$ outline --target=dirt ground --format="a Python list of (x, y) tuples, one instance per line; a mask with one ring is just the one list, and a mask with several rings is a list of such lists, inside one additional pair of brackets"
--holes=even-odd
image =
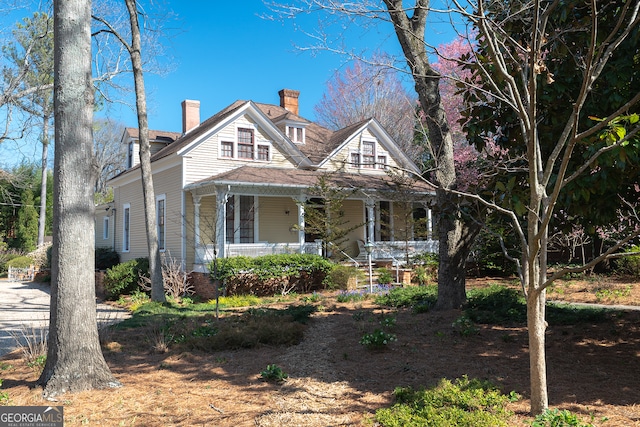
[[(370, 303), (337, 303), (331, 294), (323, 296), (301, 343), (287, 348), (271, 347), (206, 354), (153, 351), (154, 338), (150, 332), (113, 331), (104, 349), (105, 357), (114, 374), (123, 384), (122, 388), (64, 395), (53, 405), (64, 405), (65, 425), (134, 426), (350, 426), (375, 425), (370, 418), (377, 408), (392, 404), (392, 390), (398, 386), (431, 387), (441, 378), (455, 378), (464, 375), (491, 380), (505, 392), (516, 391), (523, 398), (511, 405), (513, 427), (530, 425), (529, 409), (527, 333), (524, 327), (480, 326), (479, 334), (465, 337), (455, 334), (450, 326), (462, 313), (455, 311), (414, 314), (408, 310), (382, 310)], [(577, 326), (549, 325), (547, 336), (547, 357), (550, 406), (569, 410), (597, 426), (640, 426), (640, 312), (626, 312), (605, 323)], [(549, 299), (569, 301), (640, 305), (640, 280), (589, 280), (562, 281), (549, 292)], [(51, 405), (41, 398), (41, 389), (33, 387), (38, 375), (22, 361), (17, 351), (0, 360), (1, 391), (8, 393), (11, 405)], [(377, 314), (383, 313), (396, 315), (396, 341), (383, 351), (370, 351), (358, 343), (363, 334), (372, 331)], [(269, 364), (278, 364), (290, 378), (281, 385), (261, 381), (260, 373)], [(469, 287), (498, 283), (497, 279), (469, 280)]]

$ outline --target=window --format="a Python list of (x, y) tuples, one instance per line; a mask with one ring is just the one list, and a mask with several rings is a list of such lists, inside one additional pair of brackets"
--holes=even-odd
[(362, 142), (362, 167), (367, 168), (374, 168), (375, 164), (375, 142), (367, 141)]
[(254, 134), (253, 129), (238, 128), (238, 157), (245, 159), (254, 159)]
[(128, 144), (127, 155), (127, 168), (132, 168), (133, 166), (133, 152), (134, 144), (135, 143), (131, 142)]
[(229, 158), (233, 158), (233, 142), (229, 141), (225, 141), (221, 142), (221, 156), (224, 157)]
[(130, 248), (130, 205), (126, 203), (123, 207), (123, 252), (129, 252)]
[(360, 157), (359, 153), (351, 153), (351, 160), (350, 160), (352, 168), (353, 167), (359, 167), (360, 165)]
[(378, 155), (377, 158), (377, 168), (380, 169), (387, 169), (387, 156), (385, 155)]
[(297, 143), (304, 143), (304, 128), (302, 127), (291, 126), (287, 126), (287, 135), (291, 140), (292, 142)]
[(164, 251), (165, 249), (165, 243), (166, 229), (165, 224), (166, 220), (165, 199), (165, 195), (157, 196), (157, 200), (156, 213), (158, 246), (159, 250)]
[(255, 201), (253, 196), (229, 196), (226, 208), (226, 239), (227, 243), (254, 243), (256, 239), (255, 236)]
[(257, 160), (266, 161), (270, 160), (269, 159), (269, 146), (267, 145), (258, 145), (258, 155)]
[(103, 240), (107, 240), (109, 237), (109, 217), (103, 217)]

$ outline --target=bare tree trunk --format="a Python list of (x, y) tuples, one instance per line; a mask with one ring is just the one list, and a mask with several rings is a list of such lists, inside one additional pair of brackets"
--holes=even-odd
[(453, 140), (440, 97), (439, 86), (440, 75), (432, 68), (427, 54), (424, 36), (429, 8), (429, 0), (416, 0), (412, 18), (408, 16), (402, 0), (384, 0), (393, 24), (394, 29), (413, 77), (421, 108), (425, 115), (424, 119), (428, 134), (428, 141), (436, 164), (435, 181), (440, 187), (437, 191), (437, 200), (439, 243), (438, 295), (437, 307), (441, 309), (458, 308), (466, 302), (465, 280), (466, 262), (473, 240), (479, 229), (473, 233), (462, 220), (458, 210), (458, 196), (447, 192), (455, 187), (456, 179), (453, 151)]
[(38, 248), (44, 244), (44, 240), (46, 224), (47, 187), (47, 177), (48, 149), (49, 141), (48, 137), (49, 127), (49, 117), (45, 116), (43, 120), (43, 135), (42, 144), (41, 169), (42, 174), (41, 179), (40, 206), (39, 217), (38, 238), (37, 242)]
[(54, 175), (54, 238), (52, 267), (50, 323), (46, 365), (37, 383), (44, 386), (44, 395), (49, 398), (67, 392), (119, 386), (106, 364), (100, 348), (96, 318), (94, 260), (94, 211), (92, 178), (96, 172), (92, 157), (92, 138), (93, 88), (91, 78), (91, 2), (87, 0), (56, 0), (54, 4), (55, 50), (55, 88), (54, 93), (56, 148)]
[(158, 242), (156, 223), (156, 208), (150, 157), (151, 157), (144, 82), (143, 69), (141, 55), (141, 37), (135, 0), (125, 0), (129, 12), (132, 36), (132, 42), (129, 50), (132, 63), (136, 96), (136, 105), (139, 129), (140, 157), (140, 166), (141, 166), (146, 228), (149, 257), (149, 262), (151, 285), (151, 300), (162, 302), (166, 301)]
[(531, 409), (531, 414), (539, 414), (548, 408), (547, 377), (546, 373), (545, 342), (546, 321), (545, 320), (545, 308), (546, 300), (545, 289), (529, 293), (527, 299), (527, 318), (529, 341), (530, 371)]

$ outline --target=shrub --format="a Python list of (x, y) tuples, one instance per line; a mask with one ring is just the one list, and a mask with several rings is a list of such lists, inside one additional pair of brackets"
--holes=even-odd
[(95, 253), (95, 268), (99, 270), (106, 270), (120, 263), (119, 254), (110, 248), (96, 248)]
[(378, 283), (383, 284), (389, 284), (393, 282), (393, 277), (389, 269), (385, 268), (380, 268), (376, 270), (376, 272), (378, 276)]
[(388, 294), (379, 295), (376, 299), (375, 302), (380, 305), (397, 308), (402, 307), (410, 307), (416, 311), (422, 312), (433, 306), (435, 304), (437, 297), (437, 287), (435, 286), (418, 287), (414, 286), (403, 288), (400, 287), (391, 289)]
[(23, 254), (21, 251), (14, 249), (8, 249), (10, 250), (0, 252), (0, 273), (7, 273), (9, 265), (7, 264), (14, 259), (23, 256)]
[(394, 392), (396, 403), (390, 408), (381, 409), (376, 412), (375, 419), (381, 426), (432, 427), (447, 426), (451, 427), (460, 426), (489, 427), (508, 426), (507, 421), (512, 414), (505, 408), (510, 399), (490, 384), (476, 379), (469, 380), (466, 376), (453, 382), (443, 378), (435, 388), (426, 390), (414, 390), (410, 388), (397, 388)]
[(213, 262), (208, 266), (211, 272), (212, 280), (221, 280), (226, 282), (225, 288), (227, 295), (240, 294), (251, 294), (261, 296), (273, 295), (277, 293), (284, 295), (293, 291), (304, 293), (308, 293), (325, 287), (328, 275), (335, 265), (319, 255), (303, 254), (279, 254), (251, 258), (241, 256), (222, 259), (217, 259), (217, 271)]
[(560, 411), (557, 409), (548, 409), (541, 414), (537, 415), (532, 424), (532, 427), (593, 427), (594, 424), (584, 423), (574, 414), (566, 410)]
[(354, 266), (342, 265), (335, 265), (329, 273), (327, 279), (326, 284), (329, 289), (339, 289), (344, 290), (349, 289), (349, 283), (350, 279), (355, 278), (359, 281), (364, 279), (364, 274)]
[[(616, 270), (623, 274), (629, 274), (635, 276), (640, 277), (640, 255), (631, 255), (623, 257), (616, 259)], [(640, 246), (634, 246), (629, 249), (625, 252), (640, 252)]]
[(396, 335), (391, 333), (386, 332), (381, 329), (375, 329), (374, 332), (364, 334), (359, 343), (370, 349), (383, 349), (389, 344), (397, 340)]
[(103, 283), (107, 294), (107, 298), (112, 299), (117, 299), (120, 295), (133, 293), (138, 287), (138, 283), (140, 274), (148, 277), (149, 271), (148, 258), (138, 258), (122, 263), (118, 264), (106, 270)]
[(19, 256), (12, 259), (6, 263), (7, 269), (8, 267), (19, 268), (27, 268), (34, 264), (34, 262), (32, 258), (28, 256), (22, 255), (24, 256)]
[(470, 290), (468, 293), (468, 300), (466, 314), (470, 320), (477, 323), (496, 324), (521, 323), (526, 322), (526, 303), (518, 290), (505, 287), (494, 284), (486, 288)]
[(288, 378), (288, 374), (283, 371), (280, 367), (274, 364), (268, 364), (265, 370), (261, 371), (261, 378), (266, 381), (275, 382), (279, 383), (284, 381)]

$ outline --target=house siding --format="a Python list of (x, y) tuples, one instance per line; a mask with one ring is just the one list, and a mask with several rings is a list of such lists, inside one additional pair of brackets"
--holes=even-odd
[[(106, 248), (113, 249), (113, 232), (114, 227), (113, 220), (112, 211), (106, 209), (110, 206), (105, 204), (96, 206), (95, 211), (95, 242), (96, 248)], [(105, 239), (104, 230), (104, 226), (105, 218), (108, 218), (108, 234)]]
[[(116, 249), (121, 255), (122, 262), (141, 257), (148, 257), (148, 251), (144, 210), (144, 203), (142, 195), (141, 179), (136, 180), (118, 187), (114, 192), (114, 201), (117, 211), (115, 230)], [(181, 257), (181, 237), (182, 218), (181, 207), (182, 203), (181, 186), (181, 167), (177, 166), (154, 174), (153, 179), (156, 196), (165, 194), (165, 209), (166, 213), (165, 232), (165, 255), (177, 258)], [(123, 251), (123, 230), (124, 208), (125, 203), (130, 205), (130, 249), (127, 253)], [(132, 171), (140, 178), (140, 170)]]
[[(248, 116), (243, 116), (209, 137), (187, 154), (186, 159), (186, 170), (185, 183), (189, 184), (234, 169), (243, 165), (251, 165), (255, 166), (264, 165), (269, 167), (290, 168), (294, 167), (266, 134)], [(242, 127), (254, 129), (254, 137), (257, 144), (270, 145), (270, 161), (245, 160), (241, 159), (225, 159), (219, 157), (219, 149), (221, 141), (236, 141), (236, 131), (237, 127)]]
[(385, 155), (387, 160), (387, 166), (392, 168), (399, 167), (397, 163), (392, 157), (390, 153), (382, 146), (378, 140), (369, 130), (365, 129), (360, 133), (351, 138), (343, 148), (330, 159), (327, 168), (333, 170), (343, 169), (350, 172), (356, 172), (370, 174), (382, 174), (386, 173), (384, 169), (379, 169), (377, 164), (375, 168), (358, 168), (349, 166), (351, 153), (361, 153), (361, 147), (362, 141), (375, 141), (375, 151), (376, 157), (380, 155)]
[(298, 243), (298, 230), (290, 230), (298, 223), (298, 209), (297, 205), (293, 199), (285, 197), (260, 197), (258, 201), (259, 222), (259, 236), (261, 242)]

